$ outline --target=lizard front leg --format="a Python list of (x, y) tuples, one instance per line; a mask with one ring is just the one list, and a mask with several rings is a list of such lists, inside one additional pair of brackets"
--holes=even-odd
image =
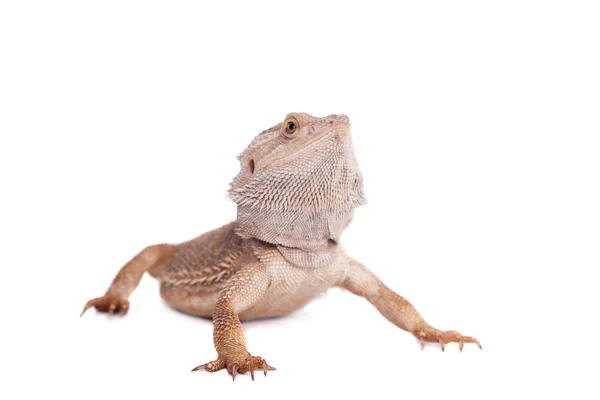
[(357, 295), (365, 298), (378, 309), (383, 316), (398, 327), (411, 333), (420, 340), (423, 349), (425, 342), (439, 342), (443, 351), (446, 343), (457, 342), (461, 351), (464, 343), (475, 343), (481, 349), (481, 345), (475, 337), (463, 336), (455, 331), (441, 331), (431, 326), (424, 320), (411, 303), (384, 285), (382, 281), (367, 268), (356, 260), (350, 259), (350, 267), (346, 277), (340, 286)]
[(216, 303), (213, 313), (214, 330), (213, 334), (214, 344), (218, 354), (217, 360), (196, 367), (192, 371), (204, 370), (214, 372), (225, 368), (235, 381), (236, 373), (243, 374), (249, 371), (254, 381), (254, 370), (262, 369), (266, 377), (267, 370), (276, 370), (269, 366), (263, 358), (252, 356), (247, 350), (244, 332), (238, 314), (254, 305), (263, 296), (270, 284), (270, 279), (263, 263), (257, 262), (245, 266), (233, 276), (222, 290)]
[(104, 296), (89, 300), (84, 307), (81, 316), (91, 307), (95, 307), (98, 311), (107, 312), (111, 314), (116, 311), (122, 314), (128, 313), (129, 305), (128, 298), (138, 285), (144, 273), (149, 270), (152, 275), (152, 269), (160, 266), (173, 252), (176, 246), (167, 244), (159, 244), (146, 247), (130, 261), (124, 266), (118, 272)]

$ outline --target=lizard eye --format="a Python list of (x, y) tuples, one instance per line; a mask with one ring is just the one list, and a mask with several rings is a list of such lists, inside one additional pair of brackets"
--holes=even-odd
[(296, 121), (294, 120), (290, 120), (286, 122), (285, 127), (285, 133), (286, 137), (290, 138), (291, 137), (296, 133), (298, 126)]

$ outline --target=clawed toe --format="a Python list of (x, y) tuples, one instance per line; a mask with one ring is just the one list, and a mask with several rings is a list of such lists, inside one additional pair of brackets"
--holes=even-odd
[(191, 372), (199, 371), (203, 370), (207, 370), (207, 365), (209, 364), (202, 364), (204, 365), (200, 365), (192, 369)]
[(109, 315), (116, 313), (120, 315), (124, 315), (128, 312), (130, 305), (129, 301), (123, 300), (108, 296), (102, 296), (104, 297), (95, 298), (88, 301), (81, 312), (80, 317), (84, 315), (84, 314), (89, 308), (94, 307), (99, 311), (104, 312), (108, 312)]
[(223, 360), (219, 359), (218, 360), (209, 362), (210, 363), (203, 364), (198, 366), (193, 369), (192, 368), (192, 372), (204, 370), (210, 372), (215, 372), (225, 368), (225, 363)]

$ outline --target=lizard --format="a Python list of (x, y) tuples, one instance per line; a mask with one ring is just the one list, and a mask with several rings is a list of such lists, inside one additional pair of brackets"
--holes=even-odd
[(462, 335), (455, 331), (441, 331), (428, 324), (410, 302), (390, 289), (366, 266), (347, 255), (340, 242), (341, 236), (352, 220), (355, 208), (366, 203), (363, 187), (363, 180), (353, 148), (350, 120), (346, 115), (331, 115), (319, 119), (304, 113), (289, 113), (282, 122), (260, 133), (239, 156), (240, 171), (230, 184), (229, 196), (237, 205), (237, 217), (235, 221), (181, 244), (159, 244), (148, 246), (120, 269), (105, 294), (86, 303), (81, 316), (92, 306), (102, 312), (126, 314), (130, 305), (128, 299), (146, 271), (160, 282), (160, 296), (172, 307), (189, 315), (213, 319), (213, 339), (218, 359), (195, 367), (192, 371), (203, 370), (213, 372), (225, 369), (232, 377), (249, 372), (254, 381), (254, 371), (275, 371), (264, 358), (251, 355), (247, 348), (241, 321), (284, 316), (301, 308), (318, 295), (333, 287), (339, 287), (366, 299), (387, 319), (398, 327), (413, 334), (420, 341), (422, 350), (426, 342), (438, 342), (443, 351), (447, 343), (458, 343), (461, 352), (465, 343), (473, 343), (482, 348), (477, 338)]

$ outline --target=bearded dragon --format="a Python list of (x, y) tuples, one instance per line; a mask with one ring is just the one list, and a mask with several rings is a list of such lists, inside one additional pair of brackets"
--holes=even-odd
[(349, 118), (345, 115), (331, 115), (320, 119), (303, 113), (291, 113), (280, 123), (258, 135), (238, 158), (242, 167), (230, 185), (229, 196), (237, 205), (237, 220), (182, 244), (159, 244), (146, 247), (121, 269), (104, 295), (87, 302), (81, 315), (92, 306), (103, 312), (125, 314), (129, 308), (128, 298), (137, 286), (145, 271), (160, 281), (160, 296), (171, 306), (187, 314), (213, 319), (214, 329), (213, 338), (218, 358), (193, 369), (214, 372), (225, 368), (234, 380), (236, 375), (249, 372), (254, 380), (254, 370), (275, 370), (261, 357), (251, 355), (247, 349), (241, 321), (284, 316), (301, 308), (321, 293), (332, 287), (340, 287), (366, 299), (387, 319), (400, 328), (413, 334), (421, 343), (438, 342), (444, 351), (444, 344), (457, 342), (462, 352), (463, 343), (481, 344), (474, 337), (464, 336), (455, 331), (441, 331), (428, 324), (408, 301), (390, 289), (364, 265), (347, 255), (340, 243), (342, 233), (351, 222), (355, 208), (365, 203), (362, 177), (353, 149)]

